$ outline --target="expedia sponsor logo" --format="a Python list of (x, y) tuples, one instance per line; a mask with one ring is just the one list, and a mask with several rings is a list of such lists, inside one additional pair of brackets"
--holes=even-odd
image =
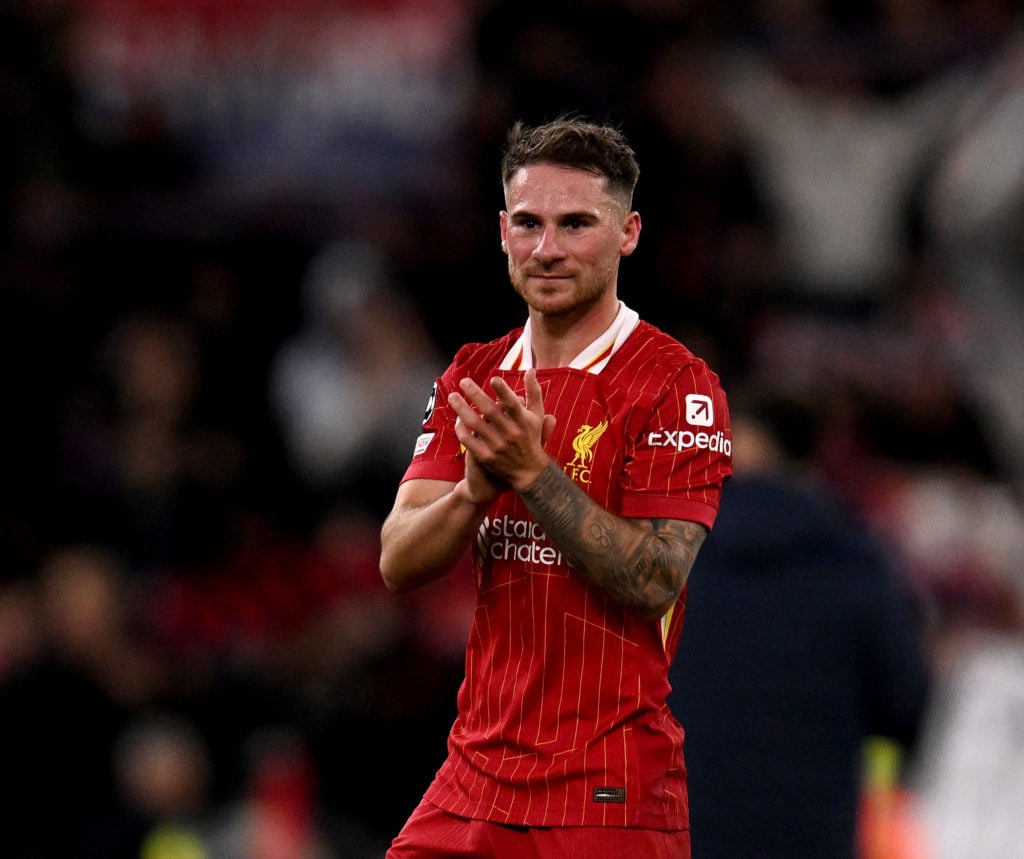
[(486, 518), (479, 528), (477, 544), (482, 559), (496, 561), (512, 561), (529, 564), (553, 566), (563, 563), (562, 554), (548, 542), (544, 531), (536, 522), (504, 516), (493, 519)]
[(579, 483), (586, 484), (591, 483), (591, 476), (590, 465), (594, 456), (594, 448), (601, 437), (610, 425), (607, 419), (596, 425), (583, 424), (580, 428), (572, 443), (574, 454), (573, 458), (563, 466), (563, 470), (570, 478)]
[(651, 447), (671, 448), (680, 451), (692, 449), (718, 452), (730, 457), (732, 442), (721, 430), (711, 433), (686, 429), (662, 429), (648, 434), (647, 441)]
[(714, 412), (712, 398), (706, 395), (691, 393), (685, 397), (685, 420), (689, 425), (699, 427), (709, 427), (714, 425)]

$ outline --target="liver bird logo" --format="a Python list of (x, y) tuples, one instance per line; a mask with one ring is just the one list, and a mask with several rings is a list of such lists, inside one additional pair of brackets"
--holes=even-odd
[(575, 454), (569, 465), (580, 467), (587, 467), (594, 457), (593, 448), (610, 425), (607, 419), (595, 426), (588, 424), (582, 425), (572, 443)]

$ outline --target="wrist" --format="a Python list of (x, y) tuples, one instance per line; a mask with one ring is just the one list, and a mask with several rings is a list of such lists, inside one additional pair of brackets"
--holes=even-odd
[(553, 470), (557, 474), (561, 473), (554, 461), (549, 458), (539, 469), (524, 472), (516, 481), (510, 484), (515, 491), (521, 495), (528, 495), (542, 480), (547, 474)]
[(467, 478), (464, 478), (457, 482), (451, 493), (455, 503), (473, 508), (474, 510), (485, 511), (501, 493), (494, 487), (480, 484)]

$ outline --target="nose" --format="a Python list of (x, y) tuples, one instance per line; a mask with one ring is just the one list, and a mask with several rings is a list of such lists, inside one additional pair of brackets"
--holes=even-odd
[(539, 236), (534, 249), (534, 255), (538, 260), (545, 261), (550, 261), (564, 256), (565, 253), (559, 238), (557, 227), (553, 224), (545, 227)]

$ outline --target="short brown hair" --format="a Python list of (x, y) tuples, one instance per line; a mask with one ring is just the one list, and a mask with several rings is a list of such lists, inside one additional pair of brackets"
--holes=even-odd
[(610, 191), (630, 202), (638, 179), (640, 170), (633, 150), (620, 129), (571, 116), (563, 116), (546, 124), (530, 127), (518, 120), (509, 130), (501, 162), (502, 183), (506, 187), (519, 169), (533, 163), (544, 162), (588, 171), (606, 177)]

